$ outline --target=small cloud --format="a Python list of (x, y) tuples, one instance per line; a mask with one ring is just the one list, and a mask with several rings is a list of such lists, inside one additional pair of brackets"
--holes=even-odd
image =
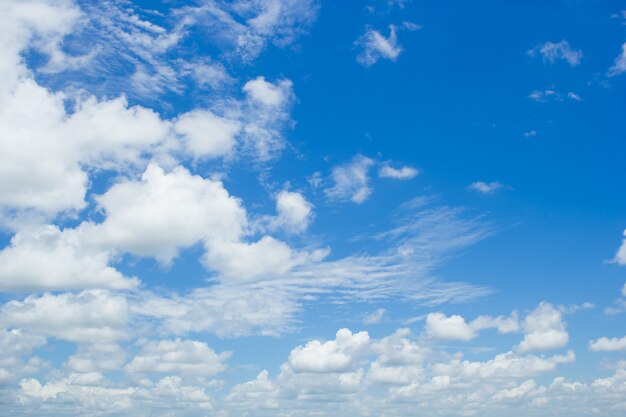
[(572, 49), (568, 41), (564, 40), (557, 43), (547, 42), (532, 49), (527, 52), (529, 56), (536, 56), (538, 53), (542, 55), (544, 61), (552, 63), (559, 59), (564, 60), (572, 67), (577, 66), (580, 62), (583, 56), (582, 50), (576, 50)]
[(626, 229), (623, 233), (624, 237), (620, 246), (612, 261), (620, 265), (626, 265)]
[(568, 92), (567, 97), (572, 100), (578, 101), (582, 101), (582, 98), (577, 94), (573, 92)]
[(626, 25), (626, 10), (622, 10), (618, 13), (616, 13), (611, 16), (613, 19), (617, 19), (622, 21), (622, 24)]
[(497, 181), (487, 183), (480, 181), (478, 181), (473, 183), (468, 186), (468, 190), (475, 191), (484, 194), (490, 194), (506, 186)]
[(576, 101), (581, 101), (582, 99), (579, 95), (573, 92), (568, 92), (565, 96), (552, 88), (542, 90), (533, 90), (527, 97), (533, 101), (545, 103), (546, 102), (555, 101), (562, 102), (565, 98)]
[(395, 61), (402, 51), (402, 47), (397, 43), (397, 30), (395, 25), (389, 25), (390, 35), (386, 37), (376, 30), (368, 29), (362, 36), (358, 38), (355, 44), (363, 49), (361, 53), (357, 57), (357, 62), (366, 67), (370, 67), (381, 59), (387, 59), (391, 61)]
[(528, 96), (528, 98), (534, 101), (541, 102), (546, 102), (552, 100), (556, 100), (560, 101), (562, 100), (559, 94), (555, 91), (551, 89), (547, 89), (542, 91), (540, 90), (535, 90), (531, 92)]
[(380, 308), (375, 311), (365, 316), (363, 320), (363, 323), (367, 325), (378, 324), (380, 324), (387, 315), (387, 311), (383, 308)]
[(379, 171), (379, 177), (384, 178), (391, 178), (401, 180), (406, 180), (411, 179), (419, 175), (419, 171), (415, 168), (409, 166), (405, 166), (400, 168), (394, 168), (388, 165), (384, 165)]
[(334, 167), (331, 174), (331, 178), (333, 182), (333, 186), (325, 190), (326, 196), (331, 200), (350, 200), (358, 204), (363, 203), (373, 191), (368, 185), (369, 181), (369, 170), (375, 163), (375, 161), (362, 155), (356, 155), (351, 161), (345, 164)]
[(403, 27), (408, 30), (411, 31), (416, 31), (422, 29), (422, 26), (413, 22), (408, 21), (404, 21), (403, 23)]
[(538, 132), (535, 130), (531, 130), (523, 133), (524, 137), (529, 138), (537, 136)]
[(607, 75), (610, 77), (618, 75), (626, 72), (626, 41), (622, 46), (622, 51), (620, 55), (616, 58), (613, 66), (609, 70)]
[(589, 348), (591, 351), (600, 352), (613, 351), (626, 350), (626, 336), (620, 339), (616, 338), (612, 338), (602, 337), (594, 341), (595, 340), (589, 341)]

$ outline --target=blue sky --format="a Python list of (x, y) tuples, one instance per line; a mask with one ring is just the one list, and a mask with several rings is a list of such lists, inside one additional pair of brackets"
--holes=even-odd
[(314, 0), (266, 0), (128, 1), (30, 0), (0, 4), (0, 365), (0, 400), (8, 415), (155, 416), (441, 416), (626, 416), (626, 278), (626, 202), (620, 191), (625, 180), (626, 2), (570, 1), (533, 2), (380, 0), (337, 2)]

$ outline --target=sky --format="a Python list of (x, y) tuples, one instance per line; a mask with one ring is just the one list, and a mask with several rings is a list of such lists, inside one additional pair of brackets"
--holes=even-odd
[(626, 180), (626, 2), (585, 0), (523, 1), (331, 0), (106, 0), (26, 0), (0, 2), (0, 415), (19, 416), (259, 417), (354, 416), (626, 417), (626, 200), (621, 191)]

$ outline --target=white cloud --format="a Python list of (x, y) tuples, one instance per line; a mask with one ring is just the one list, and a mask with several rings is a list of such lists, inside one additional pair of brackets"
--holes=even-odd
[(2, 354), (0, 358), (0, 385), (6, 384), (14, 381), (19, 378), (29, 374), (34, 374), (41, 371), (47, 364), (37, 356), (33, 356), (33, 350), (44, 345), (46, 341), (45, 337), (26, 333), (19, 329), (14, 328), (9, 330), (0, 329), (0, 350)]
[(109, 265), (111, 253), (84, 245), (84, 238), (82, 230), (67, 229), (62, 231), (55, 226), (34, 226), (19, 231), (11, 240), (11, 244), (0, 252), (0, 291), (31, 290), (49, 290), (95, 288), (129, 289), (135, 287), (139, 281), (135, 278), (128, 278)]
[(229, 120), (216, 115), (210, 111), (206, 110), (195, 110), (184, 114), (176, 121), (175, 127), (176, 132), (183, 136), (185, 145), (189, 152), (197, 158), (211, 158), (230, 155), (236, 143), (236, 135), (241, 130), (241, 126), (239, 122), (235, 120)]
[(493, 359), (483, 362), (462, 361), (457, 359), (453, 360), (448, 363), (438, 363), (433, 366), (433, 372), (438, 375), (444, 375), (465, 380), (489, 380), (495, 378), (522, 378), (553, 370), (559, 363), (568, 363), (575, 360), (574, 352), (570, 351), (565, 355), (556, 355), (548, 358), (531, 355), (520, 356), (513, 352), (508, 352), (496, 355)]
[(544, 90), (533, 90), (528, 96), (528, 98), (534, 101), (544, 103), (554, 101), (561, 102), (567, 99), (575, 101), (582, 101), (582, 98), (577, 94), (573, 92), (569, 92), (564, 95), (552, 88), (549, 88)]
[(157, 165), (150, 164), (139, 181), (129, 180), (115, 184), (103, 194), (96, 197), (96, 201), (107, 217), (101, 224), (85, 223), (79, 227), (84, 231), (86, 241), (92, 244), (138, 255), (155, 257), (163, 262), (170, 262), (177, 254), (179, 249), (191, 246), (204, 239), (238, 240), (247, 224), (246, 213), (239, 200), (229, 195), (220, 181), (208, 179), (193, 175), (186, 169), (180, 166), (167, 173)]
[(494, 328), (500, 333), (507, 333), (519, 331), (519, 325), (517, 313), (514, 311), (510, 317), (502, 317), (480, 316), (472, 321), (467, 323), (463, 317), (458, 315), (453, 315), (448, 317), (442, 313), (429, 313), (426, 318), (426, 334), (436, 339), (457, 340), (466, 341), (470, 340), (478, 336), (478, 332), (485, 329)]
[(529, 55), (534, 56), (538, 53), (541, 54), (544, 60), (553, 63), (559, 59), (565, 60), (570, 66), (577, 66), (580, 62), (583, 56), (583, 52), (580, 50), (576, 50), (572, 49), (568, 41), (564, 40), (557, 43), (547, 42), (538, 46), (532, 50), (528, 51)]
[(71, 372), (82, 373), (104, 372), (117, 371), (123, 367), (127, 360), (125, 347), (113, 342), (110, 343), (104, 342), (99, 343), (79, 344), (76, 352), (69, 357), (65, 365)]
[(490, 194), (504, 187), (504, 185), (497, 181), (487, 183), (480, 181), (478, 181), (471, 184), (467, 187), (470, 190), (478, 192), (484, 194)]
[(623, 234), (625, 238), (623, 240), (621, 245), (616, 254), (614, 258), (613, 257), (614, 262), (616, 262), (620, 265), (626, 265), (626, 229)]
[(612, 338), (602, 337), (596, 340), (589, 341), (589, 349), (593, 351), (609, 351), (626, 350), (626, 336), (620, 339), (616, 338)]
[(507, 333), (516, 332), (520, 330), (517, 312), (513, 312), (510, 317), (497, 316), (499, 317), (484, 316), (480, 316), (472, 321), (470, 325), (473, 330), (478, 331), (485, 329), (494, 328), (500, 333)]
[(256, 379), (234, 386), (226, 398), (226, 401), (230, 402), (237, 407), (241, 407), (247, 410), (257, 407), (271, 409), (278, 409), (278, 403), (276, 399), (278, 390), (274, 383), (269, 379), (267, 370), (263, 370), (257, 375)]
[(39, 296), (28, 296), (22, 301), (11, 301), (0, 308), (0, 324), (12, 328), (19, 328), (30, 333), (74, 342), (89, 343), (100, 343), (129, 338), (129, 310), (126, 298), (103, 290), (87, 290), (77, 294), (63, 293), (58, 295), (46, 294)]
[(403, 27), (408, 30), (411, 31), (416, 31), (422, 29), (422, 26), (413, 22), (409, 21), (404, 21), (403, 23)]
[(373, 160), (362, 155), (357, 155), (348, 163), (334, 167), (331, 174), (333, 186), (325, 190), (326, 196), (332, 200), (350, 200), (358, 204), (363, 203), (369, 196), (373, 190), (368, 186), (369, 178), (368, 174), (369, 170), (375, 163)]
[(205, 244), (207, 251), (203, 258), (203, 262), (207, 268), (217, 271), (223, 279), (231, 279), (235, 281), (247, 281), (267, 277), (282, 277), (296, 266), (320, 261), (329, 253), (324, 248), (310, 252), (298, 251), (294, 250), (287, 244), (270, 236), (263, 236), (259, 241), (250, 243), (224, 240), (208, 240)]
[(614, 65), (610, 68), (608, 72), (608, 76), (615, 76), (621, 74), (626, 71), (626, 42), (622, 46), (622, 51), (620, 55), (615, 59)]
[(363, 319), (363, 323), (369, 325), (376, 324), (380, 324), (383, 320), (386, 317), (387, 313), (386, 309), (382, 308), (380, 308), (371, 313), (366, 315)]
[(365, 331), (353, 334), (349, 329), (340, 329), (336, 334), (335, 340), (329, 341), (323, 343), (317, 340), (310, 341), (304, 347), (299, 346), (291, 351), (288, 362), (292, 370), (296, 372), (308, 372), (319, 373), (345, 371), (350, 368), (356, 356), (369, 347), (370, 340), (368, 333)]
[(244, 127), (241, 136), (242, 146), (240, 151), (251, 153), (261, 162), (265, 162), (277, 156), (285, 146), (285, 141), (280, 132), (290, 121), (288, 111), (294, 100), (293, 85), (290, 80), (282, 79), (273, 84), (260, 77), (246, 83), (243, 88), (246, 98), (240, 105), (240, 109), (236, 113)]
[(278, 107), (282, 106), (291, 99), (292, 91), (292, 82), (289, 80), (281, 80), (276, 85), (266, 81), (264, 77), (260, 76), (253, 80), (249, 81), (243, 86), (243, 90), (252, 100), (265, 106), (274, 107)]
[(133, 313), (140, 317), (154, 318), (160, 323), (158, 327), (161, 332), (183, 335), (192, 332), (211, 332), (220, 337), (240, 337), (256, 334), (266, 336), (276, 336), (295, 329), (295, 315), (302, 309), (294, 293), (280, 286), (268, 286), (248, 284), (249, 285), (216, 285), (205, 288), (197, 288), (187, 294), (166, 297), (153, 294), (145, 294), (139, 302), (131, 306)]
[(582, 101), (582, 98), (577, 94), (573, 92), (568, 92), (567, 95), (568, 98), (572, 100), (578, 101)]
[(526, 352), (536, 350), (551, 350), (563, 347), (569, 342), (569, 336), (565, 328), (565, 324), (562, 320), (561, 312), (548, 303), (542, 301), (537, 308), (527, 315), (524, 321), (523, 329), (525, 334), (524, 338), (517, 348), (522, 352)]
[(429, 336), (440, 339), (457, 340), (461, 340), (465, 341), (473, 339), (476, 335), (473, 329), (466, 323), (464, 318), (458, 315), (454, 315), (447, 317), (441, 313), (428, 313), (426, 320), (426, 331)]
[(218, 354), (205, 343), (197, 341), (176, 339), (172, 340), (150, 341), (143, 345), (140, 353), (125, 367), (125, 371), (130, 374), (145, 373), (163, 373), (209, 377), (224, 371), (227, 367), (224, 362), (232, 355), (229, 351)]
[(277, 194), (276, 199), (276, 203), (277, 217), (271, 220), (271, 227), (277, 229), (282, 229), (288, 232), (295, 233), (300, 233), (306, 230), (314, 216), (313, 209), (313, 205), (307, 201), (301, 193), (284, 190)]
[(366, 67), (372, 66), (380, 59), (387, 59), (392, 61), (396, 60), (402, 51), (402, 47), (397, 42), (397, 29), (395, 25), (389, 25), (390, 34), (387, 38), (378, 31), (368, 28), (364, 34), (354, 44), (362, 49), (357, 58), (357, 62)]
[(379, 176), (382, 178), (391, 178), (400, 180), (404, 180), (411, 179), (419, 175), (419, 170), (412, 167), (406, 166), (399, 168), (394, 168), (388, 165), (383, 165), (379, 171)]

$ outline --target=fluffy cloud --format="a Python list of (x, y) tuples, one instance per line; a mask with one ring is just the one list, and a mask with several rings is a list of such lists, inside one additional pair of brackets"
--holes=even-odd
[(177, 120), (174, 126), (177, 133), (182, 135), (187, 150), (196, 158), (211, 158), (230, 155), (236, 143), (236, 135), (241, 131), (241, 124), (235, 120), (230, 120), (219, 116), (208, 110), (195, 110), (184, 114)]
[(398, 44), (397, 37), (397, 29), (395, 25), (389, 25), (390, 34), (386, 37), (376, 30), (370, 28), (354, 43), (363, 50), (357, 56), (357, 62), (366, 67), (372, 66), (380, 59), (387, 59), (392, 61), (396, 60), (402, 51), (402, 47)]
[(299, 193), (282, 190), (276, 197), (276, 203), (277, 217), (271, 221), (272, 228), (280, 228), (292, 233), (300, 233), (306, 230), (313, 217), (313, 205), (305, 199), (303, 195)]
[(382, 178), (391, 178), (400, 180), (404, 180), (411, 179), (419, 175), (419, 170), (409, 166), (405, 166), (400, 168), (395, 168), (388, 165), (383, 165), (379, 171), (379, 176)]
[(76, 352), (69, 357), (65, 365), (71, 372), (80, 373), (87, 373), (116, 371), (123, 368), (123, 366), (126, 361), (126, 351), (124, 347), (117, 343), (113, 342), (102, 342), (96, 343), (79, 344)]
[(589, 349), (593, 351), (609, 351), (626, 350), (626, 336), (620, 339), (616, 338), (612, 338), (602, 337), (596, 340), (589, 341)]
[(518, 348), (521, 352), (537, 350), (553, 350), (565, 346), (569, 340), (569, 336), (565, 328), (565, 324), (562, 320), (561, 312), (548, 303), (542, 302), (538, 307), (525, 317), (523, 328), (525, 335)]
[(276, 398), (278, 394), (278, 390), (274, 383), (269, 379), (267, 370), (263, 370), (257, 375), (256, 379), (234, 386), (226, 398), (226, 401), (230, 402), (236, 406), (248, 411), (252, 407), (258, 407), (270, 409), (278, 409), (278, 403)]
[(218, 354), (205, 343), (199, 341), (175, 339), (149, 342), (142, 346), (141, 352), (125, 367), (126, 372), (133, 374), (140, 373), (164, 373), (182, 375), (191, 375), (209, 377), (221, 372), (227, 368), (224, 363), (231, 355), (229, 351)]
[(563, 40), (557, 43), (547, 42), (538, 46), (532, 50), (528, 51), (529, 55), (534, 56), (538, 53), (542, 56), (545, 61), (552, 63), (559, 59), (566, 61), (572, 67), (579, 64), (583, 56), (582, 50), (576, 50), (572, 49), (568, 41)]
[(429, 350), (421, 347), (411, 340), (412, 336), (410, 329), (403, 328), (395, 331), (392, 335), (385, 337), (378, 341), (372, 343), (371, 350), (377, 354), (376, 360), (371, 363), (367, 376), (370, 381), (377, 383), (405, 385), (421, 379), (424, 369), (423, 364), (425, 357), (429, 354)]
[(514, 312), (510, 317), (502, 317), (480, 316), (468, 324), (462, 316), (454, 315), (448, 317), (441, 313), (429, 313), (426, 318), (426, 332), (428, 336), (438, 339), (468, 341), (478, 336), (478, 331), (486, 329), (493, 328), (497, 329), (499, 333), (506, 333), (518, 331), (519, 327), (517, 313)]
[(477, 336), (474, 331), (466, 322), (464, 318), (458, 315), (454, 315), (447, 317), (441, 313), (429, 313), (426, 319), (426, 330), (429, 336), (440, 339), (461, 340), (470, 340)]
[(508, 352), (496, 355), (494, 358), (484, 362), (463, 361), (455, 359), (448, 363), (440, 363), (433, 365), (433, 370), (436, 375), (444, 375), (465, 380), (488, 380), (494, 378), (519, 378), (526, 377), (553, 370), (559, 363), (568, 363), (575, 360), (574, 352), (570, 351), (565, 355), (556, 355), (548, 358), (531, 355), (521, 356), (513, 352)]
[(55, 226), (49, 225), (28, 228), (20, 231), (12, 238), (10, 246), (0, 251), (0, 290), (8, 291), (21, 290), (47, 290), (97, 288), (127, 289), (135, 287), (138, 283), (137, 278), (128, 278), (108, 265), (111, 255), (108, 251), (88, 247), (84, 242), (84, 235), (82, 230), (67, 229), (62, 231)]
[(285, 243), (269, 236), (265, 236), (256, 242), (250, 243), (222, 240), (209, 240), (206, 244), (207, 251), (202, 262), (210, 269), (217, 271), (223, 279), (232, 279), (238, 281), (246, 281), (266, 277), (282, 277), (296, 266), (320, 261), (328, 254), (327, 250), (322, 249), (311, 252), (304, 252), (293, 250)]
[(279, 107), (284, 105), (291, 98), (292, 84), (290, 80), (283, 80), (276, 84), (269, 83), (262, 76), (248, 82), (243, 86), (243, 91), (254, 101), (265, 106), (274, 107)]
[(11, 301), (1, 307), (0, 312), (0, 324), (7, 327), (18, 328), (30, 333), (74, 342), (89, 343), (100, 343), (129, 338), (129, 310), (126, 298), (103, 290), (88, 290), (77, 294), (63, 293), (58, 295), (46, 294), (39, 296), (28, 296), (22, 301)]
[(348, 163), (334, 167), (331, 174), (333, 186), (325, 190), (326, 196), (332, 200), (350, 200), (358, 204), (362, 203), (368, 198), (373, 190), (368, 186), (369, 178), (368, 174), (369, 170), (375, 163), (373, 160), (362, 155), (357, 155)]
[(329, 341), (323, 343), (317, 340), (310, 341), (304, 347), (300, 346), (290, 352), (288, 363), (292, 370), (296, 372), (307, 372), (320, 373), (344, 371), (350, 368), (357, 355), (369, 347), (370, 340), (367, 332), (361, 332), (353, 334), (349, 329), (340, 329), (336, 334), (335, 340)]
[(95, 198), (107, 218), (101, 224), (89, 223), (81, 225), (86, 241), (92, 244), (138, 255), (155, 257), (163, 262), (170, 262), (177, 254), (179, 249), (191, 246), (204, 239), (238, 240), (247, 224), (246, 211), (242, 208), (239, 200), (229, 195), (220, 181), (212, 180), (193, 175), (184, 167), (177, 167), (167, 173), (159, 166), (150, 164), (139, 181), (130, 180), (115, 184), (105, 193)]

